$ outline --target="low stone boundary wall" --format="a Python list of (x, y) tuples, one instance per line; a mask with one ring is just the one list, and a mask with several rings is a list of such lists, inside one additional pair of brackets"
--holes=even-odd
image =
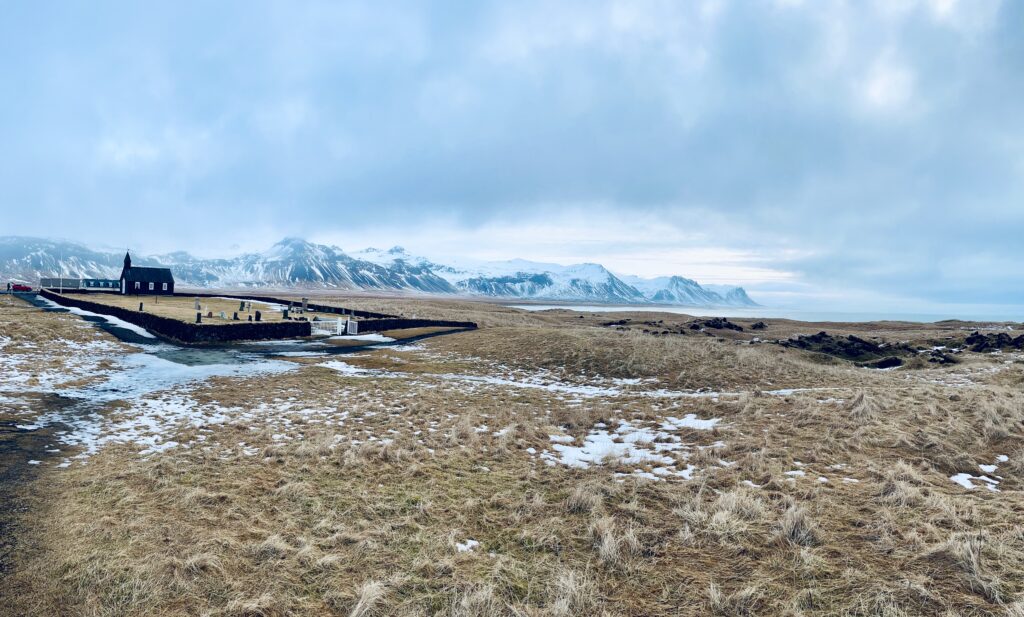
[(40, 295), (63, 306), (71, 306), (97, 313), (113, 316), (143, 328), (158, 335), (181, 343), (190, 344), (217, 343), (244, 340), (285, 339), (311, 336), (311, 324), (307, 321), (267, 322), (246, 322), (226, 324), (192, 324), (152, 314), (60, 295), (47, 290), (40, 290)]
[[(286, 299), (268, 296), (253, 295), (240, 293), (222, 293), (218, 294), (208, 293), (193, 293), (177, 292), (173, 295), (186, 297), (191, 296), (196, 297), (233, 298), (287, 305), (292, 302), (297, 306), (301, 306), (301, 299), (290, 298)], [(369, 319), (392, 318), (398, 318), (394, 315), (372, 312), (307, 302), (307, 308), (320, 313), (337, 314)]]
[[(96, 313), (110, 315), (146, 329), (162, 337), (186, 344), (222, 343), (241, 340), (264, 340), (309, 337), (312, 331), (311, 321), (297, 320), (278, 322), (244, 322), (225, 324), (193, 324), (170, 318), (78, 298), (70, 298), (44, 289), (38, 294), (63, 306), (73, 306)], [(388, 317), (384, 318), (366, 318), (358, 321), (359, 334), (391, 330), (436, 327), (475, 329), (478, 324), (471, 322)], [(257, 301), (283, 303), (278, 299), (245, 296)], [(199, 297), (234, 297), (208, 294)]]
[(362, 320), (358, 322), (358, 334), (391, 330), (436, 327), (447, 327), (454, 328), (475, 329), (478, 325), (473, 322), (466, 322), (420, 319), (389, 318), (387, 319), (378, 319)]

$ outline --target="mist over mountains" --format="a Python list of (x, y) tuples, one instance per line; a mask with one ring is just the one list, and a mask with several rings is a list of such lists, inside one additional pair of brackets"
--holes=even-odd
[[(519, 259), (493, 262), (460, 261), (443, 264), (410, 254), (399, 246), (386, 250), (370, 248), (347, 253), (338, 247), (311, 243), (297, 238), (286, 238), (265, 251), (224, 259), (203, 259), (181, 251), (155, 256), (132, 255), (135, 265), (171, 267), (179, 286), (206, 288), (294, 288), (405, 292), (475, 296), (506, 300), (532, 300), (634, 304), (654, 303), (671, 305), (748, 307), (757, 305), (741, 287), (705, 287), (690, 279), (679, 276), (644, 279), (632, 276), (616, 276), (601, 265), (589, 263), (564, 266)], [(95, 251), (77, 243), (29, 237), (0, 237), (0, 278), (38, 284), (39, 277), (61, 275), (75, 278), (118, 278), (124, 253)]]

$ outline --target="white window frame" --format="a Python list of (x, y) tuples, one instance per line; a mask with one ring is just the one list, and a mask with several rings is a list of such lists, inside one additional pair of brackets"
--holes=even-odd
[(149, 291), (153, 291), (155, 288), (155, 284), (152, 282), (150, 282), (149, 285)]
[(162, 285), (162, 289), (163, 291), (167, 291), (168, 287), (168, 285), (167, 283), (163, 283)]
[(135, 288), (136, 290), (140, 290), (141, 288), (141, 283), (137, 281), (135, 283)]

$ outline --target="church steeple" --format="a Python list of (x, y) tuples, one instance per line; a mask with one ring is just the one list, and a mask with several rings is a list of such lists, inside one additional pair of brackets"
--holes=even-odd
[(126, 251), (126, 254), (124, 258), (124, 267), (126, 270), (131, 268), (131, 259), (130, 255), (128, 251)]

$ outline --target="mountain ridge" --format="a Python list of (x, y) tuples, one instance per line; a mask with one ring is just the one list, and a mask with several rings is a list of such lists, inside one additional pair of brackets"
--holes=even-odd
[[(312, 243), (301, 238), (287, 237), (262, 252), (242, 254), (231, 258), (199, 258), (181, 250), (154, 256), (132, 255), (136, 265), (170, 267), (180, 285), (196, 287), (270, 287), (332, 289), (358, 291), (397, 291), (447, 295), (462, 295), (508, 300), (576, 301), (621, 304), (667, 304), (685, 306), (714, 306), (745, 307), (758, 306), (741, 287), (727, 288), (724, 293), (703, 287), (693, 279), (677, 276), (648, 279), (632, 276), (617, 276), (599, 263), (562, 265), (518, 259), (486, 262), (466, 260), (443, 263), (412, 255), (400, 246), (384, 249), (369, 248), (348, 253), (339, 247)], [(0, 237), (0, 277), (36, 283), (40, 277), (58, 275), (80, 278), (116, 278), (120, 272), (123, 254), (93, 250), (77, 242), (18, 236)]]

